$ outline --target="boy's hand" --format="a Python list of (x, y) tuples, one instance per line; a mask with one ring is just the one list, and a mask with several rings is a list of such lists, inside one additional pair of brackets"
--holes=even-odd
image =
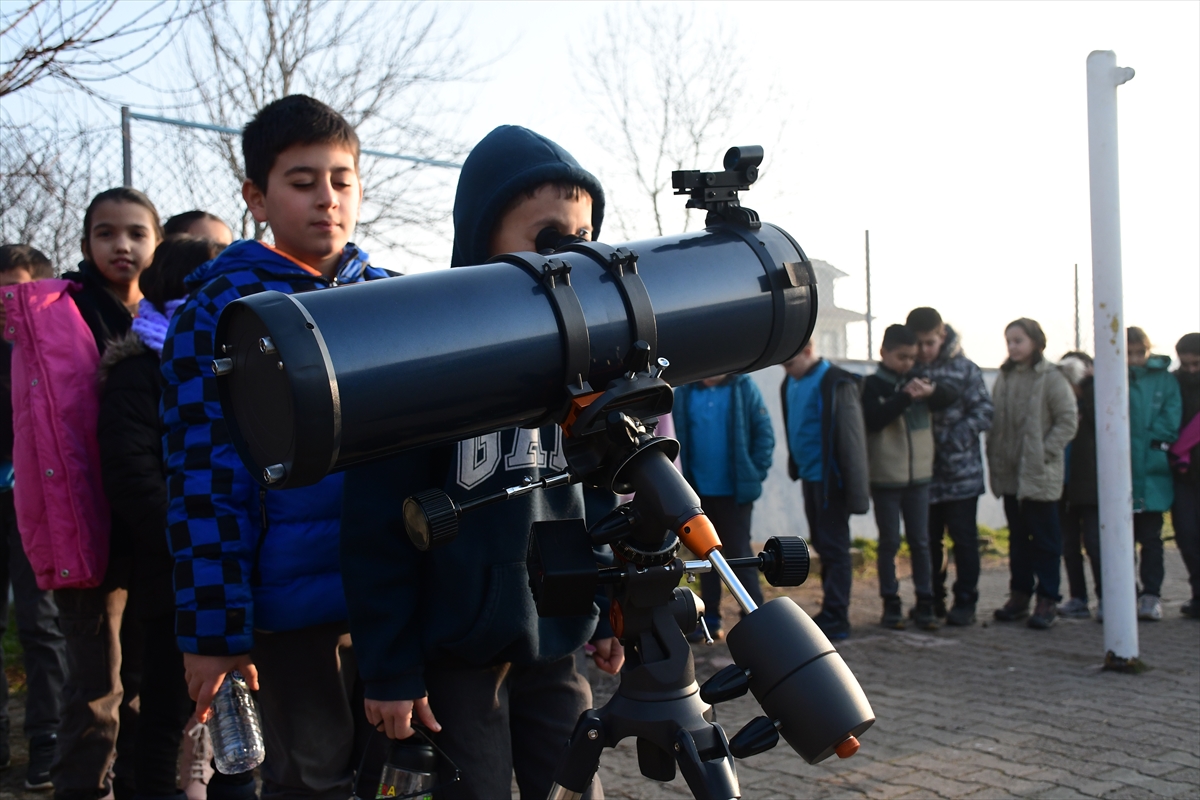
[(184, 653), (185, 679), (188, 685), (189, 696), (196, 701), (195, 720), (206, 723), (211, 715), (211, 703), (228, 673), (234, 670), (240, 671), (250, 689), (257, 691), (259, 686), (256, 668), (248, 653), (230, 656), (212, 656)]
[(604, 638), (593, 643), (596, 649), (593, 655), (594, 662), (600, 670), (609, 674), (616, 675), (621, 668), (625, 659), (623, 646), (617, 637)]
[(914, 378), (904, 385), (902, 390), (915, 400), (922, 400), (931, 396), (934, 391), (935, 386), (922, 378)]
[(384, 701), (369, 699), (364, 700), (365, 713), (369, 722), (392, 739), (404, 739), (413, 735), (411, 720), (414, 710), (419, 721), (427, 728), (435, 732), (441, 731), (441, 726), (432, 713), (427, 696), (416, 700)]

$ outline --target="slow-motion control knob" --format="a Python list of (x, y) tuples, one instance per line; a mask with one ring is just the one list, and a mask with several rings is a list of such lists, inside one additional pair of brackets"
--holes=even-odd
[(457, 537), (459, 528), (458, 518), (460, 510), (451, 498), (441, 490), (431, 489), (414, 495), (406, 499), (403, 505), (403, 514), (406, 531), (413, 545), (419, 550), (424, 552), (449, 543)]
[(771, 537), (764, 546), (762, 572), (772, 586), (798, 586), (804, 583), (809, 574), (810, 560), (808, 546), (802, 538), (790, 536)]

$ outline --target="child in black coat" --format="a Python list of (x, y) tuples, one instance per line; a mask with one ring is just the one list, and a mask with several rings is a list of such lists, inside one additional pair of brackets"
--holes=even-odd
[[(144, 669), (134, 771), (137, 795), (144, 798), (177, 797), (176, 759), (186, 722), (193, 712), (184, 677), (182, 656), (175, 644), (173, 571), (174, 561), (168, 549), (166, 527), (167, 491), (162, 455), (160, 354), (171, 316), (185, 298), (184, 278), (198, 267), (216, 256), (223, 248), (213, 240), (175, 234), (158, 246), (151, 265), (138, 279), (143, 298), (129, 332), (111, 341), (100, 362), (101, 396), (98, 433), (104, 485), (115, 521), (131, 540), (134, 557), (130, 593), (145, 631)], [(252, 796), (254, 785), (243, 777), (217, 775), (212, 788), (223, 787), (222, 797), (239, 796), (236, 787), (242, 787), (246, 797)], [(182, 776), (189, 798), (203, 797), (203, 786), (187, 786), (191, 778), (207, 781), (204, 756)]]

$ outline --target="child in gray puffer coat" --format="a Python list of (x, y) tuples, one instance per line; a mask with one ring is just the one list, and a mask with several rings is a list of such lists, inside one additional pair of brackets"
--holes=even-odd
[[(929, 542), (935, 613), (950, 625), (970, 625), (975, 622), (980, 568), (977, 519), (978, 498), (986, 491), (980, 443), (980, 436), (991, 428), (994, 408), (980, 368), (964, 355), (958, 334), (933, 308), (923, 307), (910, 311), (905, 324), (916, 333), (918, 342), (918, 363), (913, 373), (957, 396), (956, 400), (944, 409), (934, 411), (932, 418), (935, 453), (932, 479), (930, 483)], [(956, 578), (953, 587), (953, 607), (947, 612), (945, 603), (948, 570), (944, 563), (943, 537), (947, 532), (952, 539)]]

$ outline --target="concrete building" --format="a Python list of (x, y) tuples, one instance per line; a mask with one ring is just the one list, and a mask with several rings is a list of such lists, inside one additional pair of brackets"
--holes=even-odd
[(817, 259), (810, 259), (817, 277), (818, 293), (818, 318), (812, 338), (818, 353), (832, 360), (839, 361), (848, 358), (846, 325), (866, 321), (866, 314), (837, 307), (834, 303), (834, 285), (835, 281), (848, 275), (827, 262)]

